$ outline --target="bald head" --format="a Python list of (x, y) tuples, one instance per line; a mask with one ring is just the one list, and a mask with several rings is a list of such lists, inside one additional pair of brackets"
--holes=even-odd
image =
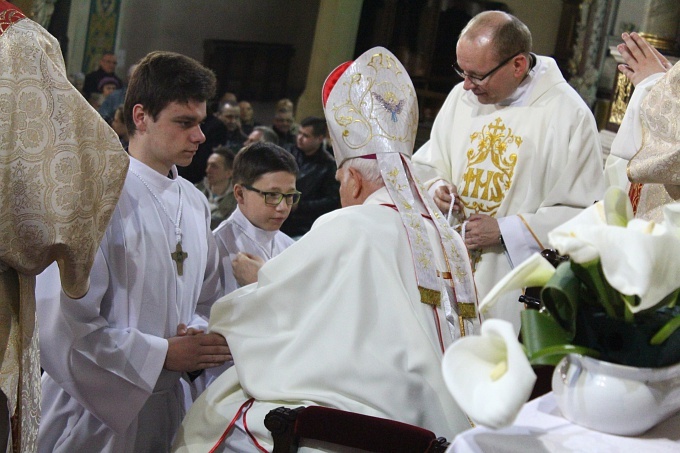
[(518, 53), (528, 54), (532, 49), (532, 37), (528, 27), (513, 15), (500, 11), (487, 11), (479, 14), (470, 20), (461, 33), (459, 41), (466, 40), (481, 47), (491, 46), (495, 55), (499, 59), (507, 58)]

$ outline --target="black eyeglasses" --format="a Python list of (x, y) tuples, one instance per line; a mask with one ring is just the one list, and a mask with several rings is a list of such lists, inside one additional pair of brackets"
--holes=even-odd
[(498, 65), (486, 74), (482, 76), (477, 76), (468, 74), (463, 71), (459, 66), (457, 62), (452, 65), (454, 70), (460, 77), (464, 79), (467, 77), (473, 84), (478, 85), (482, 84), (484, 80), (491, 76), (495, 72), (509, 62), (514, 58), (521, 54), (523, 52), (519, 52), (504, 60)]
[(243, 185), (244, 188), (248, 190), (259, 194), (263, 196), (265, 204), (272, 206), (278, 206), (285, 197), (286, 204), (289, 206), (297, 204), (300, 200), (301, 196), (301, 192), (297, 191), (290, 193), (268, 192), (261, 191), (251, 186), (247, 185)]

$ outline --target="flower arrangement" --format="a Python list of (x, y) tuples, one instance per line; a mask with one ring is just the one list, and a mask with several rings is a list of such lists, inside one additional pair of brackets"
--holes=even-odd
[[(566, 354), (575, 353), (622, 365), (651, 368), (668, 366), (680, 362), (680, 266), (674, 263), (680, 259), (680, 204), (665, 206), (665, 220), (660, 224), (633, 218), (631, 205), (626, 193), (619, 188), (610, 188), (603, 199), (548, 234), (550, 245), (568, 259), (555, 267), (540, 254), (536, 254), (517, 267), (496, 285), (479, 306), (482, 313), (495, 304), (505, 291), (527, 287), (541, 287), (541, 310), (525, 310), (522, 314), (522, 345), (508, 322), (493, 319), (483, 322), (480, 336), (460, 339), (445, 352), (444, 376), (454, 397), (472, 419), (485, 426), (500, 427), (511, 423), (531, 392), (536, 377), (529, 364), (557, 364)], [(463, 367), (476, 369), (472, 379), (464, 373), (450, 372)]]

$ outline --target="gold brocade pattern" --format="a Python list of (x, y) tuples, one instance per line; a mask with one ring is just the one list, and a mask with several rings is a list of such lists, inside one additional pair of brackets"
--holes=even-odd
[(680, 200), (680, 120), (680, 64), (675, 64), (652, 88), (641, 103), (642, 145), (640, 151), (630, 160), (627, 171), (629, 179), (635, 183), (643, 183), (636, 216), (653, 220), (661, 220), (661, 205)]
[(473, 147), (467, 151), (467, 164), (460, 190), (461, 200), (467, 211), (475, 213), (481, 212), (493, 216), (500, 206), (511, 184), (517, 160), (516, 152), (522, 144), (522, 138), (513, 134), (511, 129), (506, 127), (500, 117), (489, 124), (484, 126), (480, 132), (471, 133), (470, 140)]
[(608, 122), (614, 125), (618, 128), (621, 124), (623, 120), (627, 106), (632, 94), (633, 85), (623, 73), (618, 72), (617, 75), (615, 91), (614, 97)]
[(82, 297), (89, 289), (89, 274), (97, 248), (113, 212), (125, 178), (128, 159), (116, 135), (67, 80), (63, 59), (57, 41), (33, 21), (24, 18), (6, 29), (0, 37), (0, 161), (2, 184), (0, 200), (0, 261), (9, 268), (0, 274), (0, 328), (0, 347), (4, 346), (0, 371), (0, 387), (7, 397), (9, 412), (15, 414), (13, 421), (13, 441), (15, 451), (36, 451), (40, 401), (40, 374), (35, 313), (35, 276), (56, 259), (59, 263), (63, 290), (75, 298)]

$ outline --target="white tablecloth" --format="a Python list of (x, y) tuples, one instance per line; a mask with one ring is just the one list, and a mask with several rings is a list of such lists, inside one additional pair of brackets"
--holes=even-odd
[(452, 443), (446, 453), (525, 453), (586, 452), (609, 453), (680, 453), (680, 414), (677, 414), (638, 437), (627, 437), (605, 434), (575, 425), (563, 418), (551, 392), (526, 404), (522, 409), (512, 426), (497, 430), (478, 427), (459, 434)]

